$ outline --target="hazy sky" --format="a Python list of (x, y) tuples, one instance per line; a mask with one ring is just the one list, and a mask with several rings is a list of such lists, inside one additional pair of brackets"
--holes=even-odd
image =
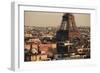
[[(64, 13), (53, 13), (49, 12), (51, 13), (47, 12), (39, 12), (25, 11), (24, 14), (25, 15), (24, 20), (26, 21), (24, 21), (26, 26), (46, 26), (44, 27), (49, 26), (55, 26), (55, 27), (60, 25), (61, 23), (62, 18), (63, 14)], [(74, 14), (76, 23), (76, 26), (90, 26), (90, 15), (88, 14)]]

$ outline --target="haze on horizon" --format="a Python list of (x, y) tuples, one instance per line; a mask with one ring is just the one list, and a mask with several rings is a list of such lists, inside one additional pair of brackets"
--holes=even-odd
[[(55, 12), (57, 13), (51, 12), (37, 12), (29, 11), (25, 11), (24, 14), (24, 25), (27, 26), (33, 26), (46, 27), (51, 26), (52, 27), (56, 27), (61, 25), (62, 17), (64, 13), (59, 13)], [(76, 13), (78, 14), (74, 13), (76, 25), (77, 27), (82, 26), (86, 26), (90, 27), (90, 14), (84, 14)]]

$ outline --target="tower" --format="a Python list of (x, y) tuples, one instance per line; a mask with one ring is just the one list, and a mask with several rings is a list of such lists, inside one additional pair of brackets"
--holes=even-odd
[[(80, 33), (76, 25), (74, 15), (70, 13), (65, 13), (62, 17), (62, 21), (60, 27), (60, 28), (57, 32), (58, 35), (61, 35), (59, 36), (60, 38), (59, 39), (72, 41), (74, 38), (80, 38)], [(58, 36), (57, 35), (57, 37), (58, 37)]]
[(68, 46), (64, 45), (67, 41), (68, 41), (72, 42), (74, 38), (76, 38), (80, 39), (80, 33), (77, 27), (76, 26), (74, 15), (70, 13), (65, 13), (62, 17), (62, 21), (59, 29), (56, 33), (57, 47), (58, 54), (59, 52), (61, 54), (68, 53)]

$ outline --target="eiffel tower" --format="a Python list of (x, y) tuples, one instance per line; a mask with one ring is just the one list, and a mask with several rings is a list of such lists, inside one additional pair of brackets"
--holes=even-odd
[(57, 36), (58, 42), (60, 38), (61, 40), (59, 41), (63, 41), (66, 40), (64, 41), (68, 40), (71, 41), (75, 38), (80, 38), (80, 33), (76, 25), (74, 15), (71, 13), (65, 13), (62, 17), (62, 21), (60, 27), (60, 28), (57, 32)]
[(68, 46), (69, 45), (66, 46), (65, 44), (67, 43), (68, 45), (67, 41), (68, 42), (74, 43), (73, 42), (77, 37), (77, 40), (80, 40), (80, 33), (76, 25), (74, 15), (70, 13), (65, 13), (62, 17), (62, 21), (59, 29), (56, 33), (57, 46), (57, 50), (58, 54), (62, 54), (62, 58), (63, 56), (63, 55), (67, 53), (68, 54), (69, 53)]

